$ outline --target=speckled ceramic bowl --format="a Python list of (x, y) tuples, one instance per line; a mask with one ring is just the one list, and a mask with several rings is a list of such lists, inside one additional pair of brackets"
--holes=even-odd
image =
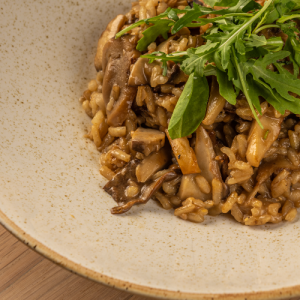
[(271, 226), (245, 227), (225, 217), (207, 218), (204, 224), (193, 224), (173, 217), (172, 212), (160, 209), (154, 202), (142, 207), (135, 207), (124, 216), (112, 216), (109, 211), (115, 202), (100, 189), (106, 181), (99, 176), (98, 155), (93, 144), (83, 137), (90, 121), (81, 108), (78, 99), (90, 79), (95, 76), (93, 61), (98, 38), (106, 23), (114, 16), (129, 9), (129, 2), (90, 0), (73, 1), (67, 0), (47, 0), (35, 1), (3, 0), (0, 4), (0, 123), (0, 219), (4, 226), (26, 243), (54, 261), (82, 275), (100, 282), (141, 294), (178, 299), (274, 299), (300, 295), (300, 221)]

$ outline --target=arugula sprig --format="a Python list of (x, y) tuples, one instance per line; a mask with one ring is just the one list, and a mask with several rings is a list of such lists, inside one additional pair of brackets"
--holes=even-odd
[[(150, 63), (156, 60), (162, 62), (163, 76), (167, 74), (168, 66), (167, 62), (171, 61), (179, 65), (182, 71), (189, 75), (188, 80), (173, 112), (168, 129), (172, 139), (186, 136), (194, 132), (205, 116), (206, 108), (209, 97), (209, 86), (206, 77), (212, 75), (216, 76), (219, 84), (219, 93), (230, 103), (235, 105), (237, 95), (241, 92), (245, 95), (252, 113), (258, 124), (262, 127), (258, 114), (261, 114), (260, 97), (262, 97), (283, 115), (287, 110), (300, 115), (300, 100), (293, 95), (300, 95), (300, 82), (298, 78), (300, 65), (300, 43), (295, 19), (300, 19), (300, 7), (299, 0), (267, 0), (262, 7), (252, 0), (204, 0), (209, 6), (225, 6), (229, 8), (219, 10), (195, 4), (182, 10), (169, 8), (162, 14), (153, 18), (138, 21), (123, 30), (116, 35), (116, 39), (137, 26), (146, 26), (142, 36), (136, 48), (141, 51), (146, 50), (148, 45), (160, 36), (167, 39), (170, 33), (175, 34), (184, 27), (198, 27), (209, 23), (213, 26), (204, 34), (205, 44), (197, 48), (190, 48), (185, 51), (168, 54), (158, 51), (142, 55), (142, 57), (149, 59)], [(272, 29), (280, 31), (288, 36), (285, 42), (281, 36), (267, 37), (263, 35), (265, 29)], [(293, 73), (288, 72), (284, 66), (290, 62), (293, 66)], [(214, 14), (218, 16), (210, 19), (202, 17), (209, 14)]]

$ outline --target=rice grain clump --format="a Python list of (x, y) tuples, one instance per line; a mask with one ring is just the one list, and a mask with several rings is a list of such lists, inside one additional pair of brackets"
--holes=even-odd
[[(80, 100), (84, 110), (91, 119), (91, 129), (86, 136), (93, 141), (100, 153), (100, 173), (109, 181), (104, 188), (119, 205), (112, 209), (112, 213), (124, 213), (136, 204), (144, 204), (151, 198), (166, 210), (174, 209), (174, 216), (196, 223), (202, 223), (207, 215), (231, 214), (236, 221), (245, 225), (258, 225), (295, 220), (300, 202), (300, 116), (287, 109), (280, 111), (274, 108), (266, 93), (258, 93), (253, 104), (244, 90), (242, 79), (232, 91), (224, 91), (223, 83), (230, 84), (226, 76), (221, 78), (223, 71), (216, 70), (223, 57), (216, 63), (209, 58), (198, 68), (205, 68), (206, 79), (198, 84), (194, 83), (193, 91), (198, 88), (198, 102), (204, 101), (205, 95), (201, 88), (207, 86), (207, 103), (203, 112), (195, 103), (190, 115), (184, 115), (185, 103), (193, 101), (193, 94), (186, 91), (198, 77), (197, 69), (191, 73), (186, 65), (192, 62), (192, 55), (200, 57), (201, 51), (196, 49), (213, 49), (213, 35), (228, 34), (224, 21), (222, 29), (212, 30), (220, 24), (214, 21), (224, 15), (226, 8), (211, 9), (204, 2), (197, 5), (185, 0), (140, 0), (132, 3), (132, 9), (125, 15), (119, 15), (110, 22), (99, 40), (95, 64), (97, 75), (89, 83)], [(249, 54), (260, 40), (260, 55), (269, 55), (267, 49), (269, 37), (280, 46), (288, 45), (288, 37), (280, 26), (276, 25), (262, 30), (256, 28), (255, 35), (257, 39), (255, 43), (248, 38), (245, 51)], [(296, 71), (297, 63), (285, 55), (280, 56), (275, 62), (269, 63), (265, 72), (289, 75)], [(193, 9), (209, 11), (174, 32), (178, 20), (184, 20), (184, 14)], [(271, 2), (277, 0), (257, 1), (248, 0), (254, 3), (250, 13), (253, 18)], [(233, 58), (233, 67), (238, 69), (242, 53), (234, 52), (241, 48), (236, 45), (231, 51)], [(247, 83), (256, 80), (255, 74), (247, 74)], [(287, 97), (299, 97), (294, 88)], [(202, 118), (196, 126), (190, 124), (202, 114)], [(246, 22), (244, 18), (235, 22), (235, 27)], [(252, 65), (258, 65), (254, 59), (260, 59), (253, 53)], [(260, 26), (258, 17), (251, 27)], [(151, 22), (140, 22), (140, 20), (154, 18)], [(156, 24), (158, 33), (152, 38)], [(154, 19), (161, 14), (166, 14), (160, 19)], [(181, 112), (182, 118), (176, 118)], [(187, 63), (183, 59), (191, 59)], [(172, 15), (171, 10), (178, 14)]]

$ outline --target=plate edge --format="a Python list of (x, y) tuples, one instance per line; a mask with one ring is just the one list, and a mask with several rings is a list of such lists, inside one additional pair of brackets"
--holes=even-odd
[(300, 296), (300, 285), (294, 286), (287, 288), (277, 289), (269, 291), (245, 293), (217, 294), (209, 294), (189, 293), (177, 291), (171, 291), (134, 284), (107, 276), (82, 266), (57, 253), (41, 243), (22, 230), (21, 228), (12, 221), (0, 210), (0, 222), (6, 229), (23, 243), (36, 252), (58, 265), (76, 274), (102, 284), (125, 291), (144, 296), (178, 300), (186, 299), (195, 300), (265, 300), (270, 299), (274, 300)]

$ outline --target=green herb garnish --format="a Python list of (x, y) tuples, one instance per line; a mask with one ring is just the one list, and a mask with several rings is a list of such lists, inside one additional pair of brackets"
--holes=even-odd
[[(252, 113), (258, 124), (262, 127), (258, 114), (262, 114), (259, 97), (263, 98), (282, 114), (289, 110), (294, 113), (300, 114), (300, 100), (292, 95), (300, 95), (300, 82), (298, 78), (300, 65), (300, 43), (295, 19), (300, 19), (300, 0), (267, 0), (263, 7), (252, 0), (204, 0), (209, 6), (225, 6), (229, 8), (218, 10), (200, 6), (194, 3), (193, 8), (187, 7), (182, 10), (169, 8), (162, 14), (153, 18), (138, 21), (123, 30), (116, 35), (116, 39), (137, 26), (146, 26), (142, 38), (138, 43), (137, 49), (143, 51), (160, 36), (167, 39), (168, 33), (175, 34), (184, 27), (198, 27), (210, 23), (214, 25), (202, 36), (207, 43), (197, 48), (191, 48), (186, 51), (169, 54), (158, 52), (142, 55), (151, 61), (161, 60), (163, 68), (163, 75), (167, 74), (167, 62), (172, 61), (179, 64), (181, 68), (189, 77), (171, 118), (168, 129), (171, 139), (183, 137), (193, 133), (205, 117), (207, 103), (209, 96), (209, 87), (206, 77), (213, 75), (217, 77), (220, 93), (228, 102), (234, 105), (239, 91), (243, 92), (250, 106)], [(274, 28), (285, 33), (288, 37), (285, 42), (279, 37), (266, 38), (262, 33), (265, 29)], [(293, 64), (293, 74), (287, 71), (283, 66), (289, 63)], [(214, 14), (218, 16), (211, 19), (199, 18), (209, 14)]]

